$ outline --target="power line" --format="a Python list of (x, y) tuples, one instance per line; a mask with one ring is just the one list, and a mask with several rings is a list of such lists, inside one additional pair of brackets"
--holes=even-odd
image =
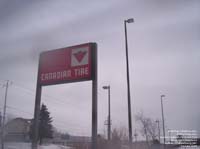
[(27, 114), (31, 116), (33, 116), (33, 114), (29, 112), (19, 109), (15, 107), (9, 106), (7, 106), (7, 108), (12, 109), (16, 111), (19, 111), (23, 113)]
[[(63, 106), (64, 104), (69, 105), (72, 107), (76, 108), (76, 106), (72, 103), (68, 101), (67, 102), (60, 98), (54, 97), (50, 95), (45, 93), (44, 95), (43, 93), (43, 97), (42, 99), (47, 102), (47, 101), (53, 104), (61, 105)], [(34, 99), (35, 97), (35, 90), (24, 86), (25, 85), (21, 85), (21, 83), (14, 83), (13, 86), (19, 88), (19, 89), (23, 89), (25, 91), (23, 92), (33, 97)], [(101, 95), (102, 96), (100, 93), (100, 92), (98, 92), (100, 96)]]
[[(46, 101), (50, 99), (50, 100), (59, 104), (63, 104), (61, 105), (65, 104), (69, 105), (70, 104), (72, 106), (74, 106), (72, 103), (64, 101), (63, 100), (59, 98), (53, 97), (47, 94), (43, 94), (44, 101), (45, 99)], [(29, 91), (25, 93), (32, 95), (31, 96), (35, 97), (35, 90), (28, 88), (18, 84), (13, 84), (17, 87), (23, 89), (27, 91)]]

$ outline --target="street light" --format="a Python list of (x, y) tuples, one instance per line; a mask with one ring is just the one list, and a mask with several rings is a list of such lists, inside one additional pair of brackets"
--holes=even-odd
[(131, 145), (132, 143), (132, 125), (131, 110), (131, 100), (130, 91), (130, 87), (129, 72), (129, 67), (128, 52), (128, 45), (127, 34), (127, 30), (126, 23), (133, 23), (134, 21), (134, 19), (132, 18), (128, 18), (130, 19), (124, 20), (125, 35), (125, 39), (126, 55), (126, 60), (127, 76), (127, 86), (128, 102), (128, 119), (129, 135), (129, 141)]
[(156, 122), (158, 126), (158, 132), (159, 142), (160, 144), (160, 127), (159, 120), (156, 120)]
[(103, 86), (103, 89), (108, 89), (108, 125), (107, 123), (108, 127), (108, 140), (112, 139), (111, 138), (111, 122), (110, 109), (110, 85), (106, 86)]
[(165, 127), (164, 120), (164, 116), (163, 103), (163, 97), (165, 97), (165, 95), (161, 95), (161, 104), (162, 116), (163, 130), (164, 144), (165, 147)]

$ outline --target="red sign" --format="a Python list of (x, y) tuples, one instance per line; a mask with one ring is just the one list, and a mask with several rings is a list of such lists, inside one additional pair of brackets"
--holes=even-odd
[(54, 50), (41, 53), (40, 57), (39, 68), (39, 76), (38, 78), (39, 84), (44, 85), (48, 85), (62, 83), (79, 81), (90, 80), (92, 79), (93, 71), (94, 67), (92, 55), (95, 54), (96, 50), (96, 44), (94, 43), (86, 43), (88, 44), (83, 44), (81, 45), (64, 48)]

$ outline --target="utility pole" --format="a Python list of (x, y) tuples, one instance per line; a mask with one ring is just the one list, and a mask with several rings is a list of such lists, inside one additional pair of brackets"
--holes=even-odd
[(168, 130), (169, 136), (169, 141), (171, 145), (171, 130)]
[(158, 126), (158, 132), (159, 142), (160, 144), (160, 127), (159, 120), (156, 120), (156, 122)]
[(164, 116), (163, 103), (163, 97), (165, 97), (165, 95), (161, 95), (161, 106), (162, 114), (162, 118), (163, 130), (164, 144), (164, 149), (165, 147), (165, 129)]
[(136, 128), (135, 131), (134, 135), (135, 139), (135, 143), (134, 141), (135, 145), (135, 147), (134, 145), (135, 149), (137, 149), (137, 139), (138, 135), (136, 131)]
[(0, 130), (1, 132), (2, 122), (2, 116), (0, 111)]
[(5, 94), (5, 98), (3, 112), (3, 119), (2, 124), (1, 139), (1, 145), (2, 149), (4, 149), (4, 141), (5, 129), (4, 131), (5, 123), (6, 112), (7, 102), (7, 97), (9, 82), (9, 80), (7, 80), (5, 85), (2, 86), (5, 87), (6, 87)]
[(103, 89), (108, 89), (108, 125), (107, 123), (108, 129), (107, 127), (108, 132), (107, 137), (108, 137), (108, 141), (110, 141), (111, 137), (111, 116), (110, 112), (111, 114), (110, 109), (110, 85), (106, 86), (103, 86)]
[[(2, 137), (2, 116), (0, 111), (0, 134)], [(1, 143), (1, 139), (0, 141)]]
[(134, 135), (135, 139), (135, 143), (137, 143), (137, 139), (138, 135), (136, 131), (136, 128), (135, 131)]

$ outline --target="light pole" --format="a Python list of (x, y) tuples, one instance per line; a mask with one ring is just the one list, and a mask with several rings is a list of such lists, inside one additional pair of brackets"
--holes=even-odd
[(108, 127), (108, 139), (110, 142), (111, 136), (111, 121), (110, 108), (110, 85), (106, 86), (103, 86), (103, 89), (108, 89), (108, 125), (107, 123)]
[(160, 144), (160, 127), (159, 120), (156, 120), (156, 122), (158, 126), (158, 132), (159, 142)]
[(134, 19), (133, 18), (129, 18), (131, 19), (124, 20), (125, 35), (125, 39), (126, 55), (126, 61), (127, 77), (127, 86), (128, 102), (128, 119), (129, 135), (129, 142), (131, 146), (132, 142), (132, 124), (131, 109), (131, 100), (130, 91), (130, 87), (129, 72), (129, 67), (128, 52), (128, 45), (127, 34), (127, 30), (126, 23), (133, 23), (134, 21)]
[(171, 131), (172, 130), (168, 129), (169, 137), (169, 142), (171, 145)]
[(165, 129), (164, 116), (163, 103), (163, 97), (165, 97), (165, 95), (161, 95), (161, 104), (162, 116), (163, 130), (164, 144), (165, 147)]

